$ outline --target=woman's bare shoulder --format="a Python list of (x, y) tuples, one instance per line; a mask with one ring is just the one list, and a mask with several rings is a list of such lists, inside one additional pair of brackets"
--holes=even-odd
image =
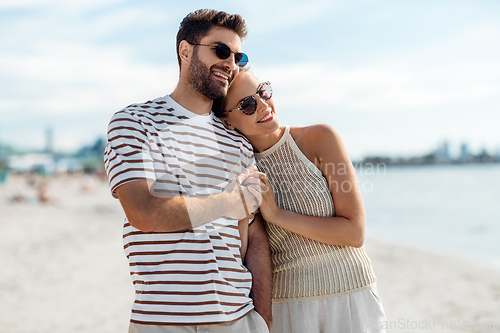
[(330, 125), (326, 124), (317, 124), (308, 126), (300, 127), (290, 127), (290, 133), (296, 142), (299, 141), (305, 141), (309, 143), (314, 143), (317, 145), (323, 142), (330, 144), (332, 144), (332, 140), (336, 141), (340, 139), (340, 135), (338, 131)]
[(342, 141), (338, 132), (332, 127), (326, 124), (317, 124), (313, 125), (300, 127), (290, 127), (290, 134), (299, 148), (306, 156), (309, 160), (318, 165), (320, 160), (329, 152), (335, 152), (342, 148)]

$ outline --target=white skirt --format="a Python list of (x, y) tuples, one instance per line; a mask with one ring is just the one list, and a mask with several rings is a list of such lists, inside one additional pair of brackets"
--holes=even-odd
[(375, 285), (370, 288), (342, 296), (328, 298), (315, 300), (273, 303), (272, 307), (273, 321), (270, 333), (374, 333), (386, 332), (383, 328), (386, 319), (382, 303), (379, 297)]

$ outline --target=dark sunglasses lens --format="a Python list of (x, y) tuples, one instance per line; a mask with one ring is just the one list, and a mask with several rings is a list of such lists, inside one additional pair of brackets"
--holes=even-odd
[(252, 95), (251, 97), (244, 100), (239, 107), (242, 112), (248, 115), (249, 115), (253, 114), (256, 110), (257, 104), (256, 100)]
[(243, 53), (235, 53), (235, 62), (238, 66), (239, 64), (239, 63), (241, 60), (243, 56)]
[(215, 48), (216, 55), (221, 59), (226, 59), (230, 56), (231, 52), (229, 47), (223, 44), (218, 44)]
[(235, 61), (238, 65), (239, 67), (243, 67), (247, 64), (249, 60), (248, 61), (248, 56), (244, 53), (237, 53), (235, 56)]
[[(215, 48), (216, 55), (221, 59), (226, 59), (231, 55), (231, 51), (229, 47), (227, 45), (223, 44), (218, 44)], [(235, 63), (240, 67), (244, 67), (248, 62), (248, 56), (244, 53), (235, 53)]]

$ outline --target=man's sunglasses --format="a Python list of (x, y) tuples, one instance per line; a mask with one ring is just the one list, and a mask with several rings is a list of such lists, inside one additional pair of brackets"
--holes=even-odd
[(232, 54), (230, 53), (234, 53), (235, 57), (235, 62), (239, 67), (243, 67), (247, 64), (249, 60), (247, 55), (244, 53), (239, 53), (231, 51), (229, 47), (226, 45), (222, 43), (215, 45), (200, 44), (194, 43), (189, 43), (192, 45), (206, 46), (210, 47), (214, 49), (217, 56), (221, 59), (226, 59)]
[(237, 111), (235, 110), (240, 110), (247, 115), (251, 115), (254, 114), (257, 108), (257, 100), (255, 96), (258, 95), (263, 101), (267, 101), (271, 98), (273, 93), (271, 84), (268, 80), (267, 82), (261, 83), (258, 87), (256, 94), (243, 98), (236, 109), (229, 110), (228, 112)]

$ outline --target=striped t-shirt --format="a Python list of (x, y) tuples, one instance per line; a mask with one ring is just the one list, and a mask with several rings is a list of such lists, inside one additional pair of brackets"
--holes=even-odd
[[(222, 217), (201, 226), (178, 232), (143, 232), (133, 227), (125, 220), (123, 231), (124, 250), (128, 259), (136, 296), (131, 315), (131, 322), (138, 324), (163, 325), (197, 325), (229, 322), (241, 318), (253, 309), (253, 303), (249, 295), (252, 283), (251, 273), (243, 266), (240, 251), (241, 243), (236, 220)], [(234, 131), (228, 130), (214, 114), (200, 116), (182, 107), (168, 95), (142, 104), (133, 104), (115, 113), (109, 124), (107, 146), (104, 154), (105, 166), (113, 196), (117, 187), (130, 181), (147, 180), (154, 185), (154, 193), (160, 195), (182, 195), (189, 196), (220, 193), (230, 181), (254, 161), (251, 146), (246, 138)]]

